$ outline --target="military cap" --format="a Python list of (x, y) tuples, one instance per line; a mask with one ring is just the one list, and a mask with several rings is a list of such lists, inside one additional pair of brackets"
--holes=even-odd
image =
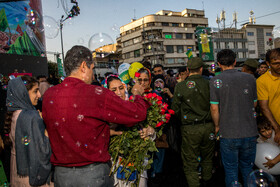
[(247, 59), (244, 63), (243, 65), (246, 65), (253, 68), (257, 69), (259, 64), (258, 61), (257, 61), (254, 59)]
[(194, 57), (190, 59), (187, 63), (187, 68), (190, 69), (196, 69), (202, 67), (204, 65), (203, 60), (199, 57)]

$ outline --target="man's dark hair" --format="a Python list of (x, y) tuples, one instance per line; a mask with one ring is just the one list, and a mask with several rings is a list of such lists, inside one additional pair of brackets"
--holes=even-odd
[(142, 62), (143, 66), (149, 69), (150, 71), (151, 69), (151, 63), (147, 60), (146, 60)]
[(167, 72), (166, 73), (172, 77), (173, 77), (174, 73), (174, 71), (172, 70), (167, 70)]
[(269, 50), (267, 51), (266, 56), (266, 62), (267, 60), (270, 64), (271, 60), (275, 59), (273, 60), (278, 59), (280, 59), (280, 48), (274, 48), (276, 49)]
[(163, 65), (159, 64), (156, 64), (153, 66), (153, 71), (154, 69), (154, 68), (161, 67), (163, 71), (164, 69)]
[(92, 55), (91, 51), (87, 48), (83, 46), (81, 46), (75, 45), (77, 46), (73, 46), (66, 54), (64, 66), (65, 66), (65, 71), (67, 76), (68, 76), (81, 65), (82, 62), (85, 61), (89, 69), (90, 66), (93, 62)]
[(236, 57), (236, 55), (232, 50), (228, 49), (225, 49), (221, 50), (219, 53), (218, 51), (217, 57), (217, 61), (222, 65), (226, 66), (230, 66), (234, 64)]
[(261, 65), (265, 65), (268, 66), (266, 62), (263, 62), (259, 64), (258, 67), (259, 69)]
[(252, 67), (245, 64), (244, 63), (243, 68), (244, 68), (248, 71), (253, 72), (251, 73), (255, 73), (257, 69)]
[(187, 71), (187, 70), (186, 66), (182, 66), (184, 67), (180, 67), (178, 71), (180, 73)]
[(48, 78), (44, 75), (39, 75), (38, 77), (37, 75), (37, 80), (39, 80), (41, 78), (46, 78), (46, 79)]

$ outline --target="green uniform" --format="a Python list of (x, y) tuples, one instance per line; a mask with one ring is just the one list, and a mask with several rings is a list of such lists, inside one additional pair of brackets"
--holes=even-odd
[[(212, 178), (212, 160), (214, 153), (214, 148), (215, 140), (208, 138), (214, 135), (214, 125), (212, 122), (210, 110), (210, 102), (209, 81), (205, 79), (200, 75), (192, 75), (185, 80), (186, 81), (181, 82), (176, 85), (173, 99), (172, 108), (175, 112), (176, 117), (181, 119), (182, 124), (181, 129), (182, 139), (181, 154), (184, 166), (184, 172), (190, 187), (196, 186), (200, 185), (198, 173), (198, 167), (200, 163), (202, 170), (202, 179), (206, 181)], [(201, 160), (197, 159), (200, 155)]]

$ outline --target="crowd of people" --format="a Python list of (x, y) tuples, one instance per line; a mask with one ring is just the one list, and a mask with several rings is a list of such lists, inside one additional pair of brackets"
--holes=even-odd
[[(109, 186), (134, 186), (136, 182), (120, 179), (115, 175), (109, 175), (112, 165), (111, 157), (108, 150), (111, 137), (123, 134), (117, 127), (131, 127), (146, 119), (148, 109), (151, 105), (143, 96), (152, 93), (162, 97), (162, 101), (167, 104), (175, 113), (163, 130), (163, 134), (159, 137), (151, 126), (138, 131), (140, 138), (150, 138), (154, 141), (158, 151), (152, 154), (153, 163), (151, 168), (142, 172), (138, 183), (140, 187), (155, 186), (187, 186), (191, 187), (222, 186), (229, 187), (238, 184), (247, 187), (247, 182), (251, 172), (256, 169), (254, 165), (257, 143), (267, 142), (279, 146), (280, 136), (280, 48), (272, 49), (267, 52), (265, 62), (260, 63), (253, 59), (247, 59), (242, 66), (241, 71), (235, 68), (236, 64), (236, 55), (232, 50), (224, 49), (217, 53), (217, 63), (220, 68), (215, 71), (205, 68), (205, 64), (200, 57), (194, 57), (188, 60), (187, 66), (179, 68), (176, 75), (173, 70), (165, 70), (161, 64), (157, 64), (152, 67), (149, 62), (144, 62), (143, 67), (137, 71), (137, 77), (126, 85), (117, 74), (107, 73), (104, 79), (94, 76), (94, 61), (90, 50), (82, 46), (74, 46), (66, 54), (64, 65), (67, 76), (62, 83), (52, 86), (44, 75), (36, 78), (25, 76), (14, 78), (9, 81), (5, 104), (7, 108), (4, 122), (1, 122), (2, 129), (0, 143), (2, 153), (1, 158), (8, 178), (7, 182), (16, 187), (37, 186), (55, 186), (59, 187), (78, 186)], [(267, 162), (263, 163), (266, 168), (273, 168), (280, 160), (280, 154), (274, 158), (267, 158)], [(129, 96), (133, 96), (133, 102), (128, 101)]]

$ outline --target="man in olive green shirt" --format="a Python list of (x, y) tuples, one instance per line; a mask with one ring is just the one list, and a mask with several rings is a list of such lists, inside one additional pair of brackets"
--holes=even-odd
[(194, 57), (188, 61), (187, 67), (190, 73), (188, 78), (176, 85), (173, 99), (172, 108), (175, 112), (176, 117), (180, 119), (182, 124), (181, 129), (182, 138), (181, 153), (185, 175), (189, 186), (192, 187), (199, 187), (200, 185), (198, 170), (198, 166), (200, 165), (202, 169), (202, 180), (207, 183), (212, 177), (212, 160), (214, 153), (214, 147), (215, 143), (214, 136), (214, 125), (212, 121), (210, 110), (210, 100), (209, 81), (202, 77), (203, 63), (202, 59), (198, 57)]

